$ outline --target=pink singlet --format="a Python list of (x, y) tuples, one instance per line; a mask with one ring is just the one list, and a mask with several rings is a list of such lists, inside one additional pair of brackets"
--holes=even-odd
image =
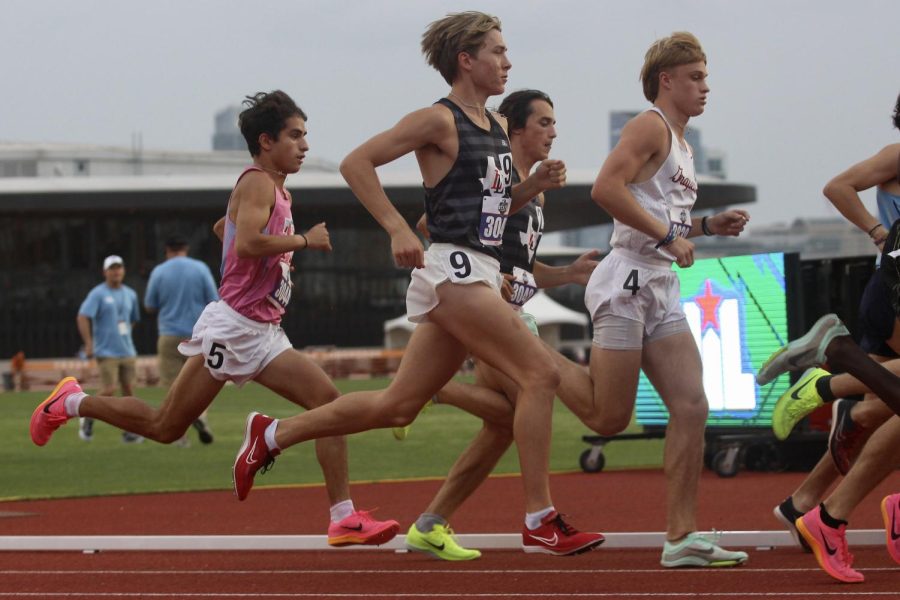
[[(255, 258), (238, 258), (235, 248), (236, 227), (230, 216), (230, 199), (226, 218), (219, 295), (226, 304), (240, 314), (255, 321), (279, 323), (291, 296), (290, 269), (293, 251), (274, 256)], [(294, 227), (291, 209), (291, 197), (288, 191), (275, 186), (275, 203), (264, 231), (267, 235), (294, 235)], [(249, 171), (263, 171), (259, 167), (249, 166), (241, 174), (237, 182)]]

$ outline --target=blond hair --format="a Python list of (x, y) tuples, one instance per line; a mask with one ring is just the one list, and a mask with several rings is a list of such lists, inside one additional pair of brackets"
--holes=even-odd
[(452, 85), (458, 74), (458, 54), (464, 51), (474, 57), (482, 45), (486, 34), (494, 29), (501, 31), (499, 18), (475, 10), (451, 14), (431, 23), (422, 37), (421, 48), (428, 64), (438, 70), (448, 84)]
[(681, 31), (683, 32), (674, 32), (671, 36), (660, 39), (653, 43), (646, 53), (640, 76), (645, 97), (651, 102), (655, 101), (659, 92), (659, 75), (670, 68), (701, 61), (706, 63), (707, 59), (698, 39), (692, 33)]

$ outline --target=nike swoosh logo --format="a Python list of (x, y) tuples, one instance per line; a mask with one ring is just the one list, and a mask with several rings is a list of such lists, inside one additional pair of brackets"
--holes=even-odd
[(828, 543), (824, 535), (825, 534), (820, 534), (821, 537), (825, 547), (826, 551), (829, 555), (833, 555), (837, 552), (837, 548), (832, 548)]
[(552, 546), (558, 544), (558, 536), (555, 532), (552, 538), (543, 538), (529, 533), (530, 537), (543, 543)]
[(62, 398), (61, 395), (50, 402), (43, 406), (43, 412), (47, 414), (51, 414), (49, 410), (51, 406)]
[(342, 526), (344, 529), (356, 531), (360, 531), (363, 529), (363, 525), (360, 523), (356, 525), (358, 526), (353, 527), (347, 526)]
[(898, 508), (896, 504), (893, 508), (891, 532), (891, 540), (894, 541), (900, 539), (900, 531), (896, 530), (899, 521), (898, 516)]
[(439, 545), (437, 545), (425, 539), (426, 543), (427, 543), (436, 549), (440, 551), (443, 551), (445, 547), (445, 544), (443, 543)]
[(801, 390), (802, 390), (808, 385), (813, 382), (813, 381), (812, 377), (811, 379), (807, 381), (802, 385), (794, 391), (791, 394), (791, 398), (795, 399), (796, 400), (800, 400), (799, 394)]
[(255, 464), (259, 461), (253, 458), (258, 441), (258, 438), (256, 438), (253, 443), (245, 460), (246, 464), (251, 465)]

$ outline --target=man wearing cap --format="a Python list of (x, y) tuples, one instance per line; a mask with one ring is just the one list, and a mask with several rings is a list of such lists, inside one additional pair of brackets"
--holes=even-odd
[[(136, 352), (132, 338), (132, 326), (139, 320), (138, 299), (136, 292), (123, 283), (125, 272), (123, 260), (119, 255), (109, 255), (103, 261), (104, 282), (93, 288), (80, 306), (77, 317), (78, 330), (84, 342), (87, 358), (96, 358), (101, 378), (101, 394), (112, 396), (118, 383), (124, 396), (131, 396), (135, 375)], [(86, 418), (81, 420), (78, 436), (85, 441), (91, 441), (93, 434), (93, 419)], [(131, 443), (142, 441), (142, 437), (123, 431), (122, 442)]]
[[(165, 261), (153, 269), (150, 275), (144, 299), (144, 306), (148, 313), (158, 313), (158, 333), (157, 352), (161, 385), (167, 388), (171, 386), (187, 358), (178, 351), (177, 347), (179, 343), (192, 337), (193, 327), (206, 305), (219, 299), (215, 283), (209, 268), (205, 263), (187, 256), (189, 247), (187, 239), (178, 233), (172, 233), (165, 241)], [(192, 424), (197, 429), (201, 443), (207, 444), (213, 442), (213, 437), (206, 423), (205, 412)], [(182, 445), (186, 445), (187, 438), (183, 437)]]

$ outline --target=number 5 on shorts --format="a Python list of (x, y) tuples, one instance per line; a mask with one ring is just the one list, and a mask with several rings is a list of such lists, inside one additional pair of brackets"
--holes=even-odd
[(632, 296), (636, 295), (640, 288), (638, 281), (638, 269), (632, 269), (625, 281), (623, 285), (623, 289), (631, 291)]
[(215, 341), (211, 346), (209, 353), (209, 357), (207, 360), (207, 365), (212, 369), (217, 369), (221, 368), (224, 362), (224, 354), (220, 351), (226, 348), (226, 346)]

